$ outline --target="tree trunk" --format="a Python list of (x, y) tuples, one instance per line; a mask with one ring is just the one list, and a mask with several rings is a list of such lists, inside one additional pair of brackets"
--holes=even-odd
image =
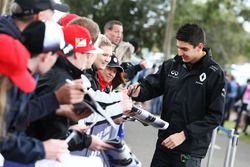
[(168, 15), (166, 26), (165, 34), (164, 39), (163, 48), (163, 52), (165, 56), (165, 60), (171, 58), (171, 43), (172, 37), (173, 21), (175, 13), (176, 4), (176, 0), (172, 0), (171, 3), (171, 9)]

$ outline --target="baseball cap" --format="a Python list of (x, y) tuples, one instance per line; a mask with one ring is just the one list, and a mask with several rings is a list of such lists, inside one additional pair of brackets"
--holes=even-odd
[(13, 13), (14, 16), (23, 16), (32, 15), (41, 11), (49, 9), (56, 10), (63, 12), (68, 12), (69, 10), (69, 6), (65, 4), (63, 4), (55, 3), (54, 0), (15, 0), (15, 1), (22, 9), (23, 10), (17, 13)]
[(74, 24), (64, 27), (63, 26), (64, 37), (66, 42), (72, 45), (74, 49), (74, 52), (93, 53), (103, 53), (103, 50), (93, 45), (91, 37), (89, 31), (85, 28), (75, 24)]
[(114, 54), (111, 56), (111, 60), (107, 66), (110, 67), (112, 67), (117, 68), (117, 69), (119, 73), (124, 72), (124, 70), (119, 64), (119, 62), (116, 56)]
[(30, 55), (27, 49), (22, 45), (20, 41), (17, 40), (12, 37), (5, 34), (0, 34), (0, 48), (1, 52), (0, 57), (0, 73), (6, 76), (19, 88), (23, 91), (27, 93), (31, 92), (35, 89), (36, 85), (36, 83), (30, 72), (29, 72), (27, 68), (28, 62)]
[(58, 22), (61, 26), (65, 27), (69, 22), (76, 18), (80, 17), (81, 16), (72, 13), (68, 13), (70, 14), (67, 14), (60, 18)]
[[(36, 54), (49, 52), (50, 51), (55, 52), (59, 50), (60, 50), (65, 54), (63, 55), (72, 54), (73, 50), (73, 46), (69, 47), (67, 43), (66, 43), (64, 39), (64, 35), (62, 29), (60, 25), (54, 22), (50, 21), (34, 21), (25, 28), (22, 33), (22, 41), (23, 43), (30, 52), (32, 54)], [(69, 49), (64, 49), (67, 48)]]

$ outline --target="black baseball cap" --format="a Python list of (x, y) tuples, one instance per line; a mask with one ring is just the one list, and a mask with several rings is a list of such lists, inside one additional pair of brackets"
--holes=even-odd
[(42, 53), (46, 53), (50, 51), (55, 52), (59, 51), (63, 53), (63, 55), (73, 54), (73, 46), (71, 46), (71, 51), (69, 48), (68, 44), (65, 42), (64, 37), (63, 31), (60, 25), (54, 22), (50, 21), (34, 21), (25, 28), (22, 33), (22, 42), (32, 55)]
[(124, 72), (124, 70), (119, 64), (117, 57), (113, 54), (111, 57), (111, 60), (107, 66), (109, 67), (113, 67), (117, 69), (119, 73)]
[(65, 4), (63, 4), (55, 3), (54, 0), (15, 0), (16, 3), (22, 8), (22, 12), (18, 13), (13, 13), (14, 16), (26, 16), (35, 14), (41, 11), (49, 9), (56, 10), (63, 12), (68, 12), (69, 10), (69, 6)]

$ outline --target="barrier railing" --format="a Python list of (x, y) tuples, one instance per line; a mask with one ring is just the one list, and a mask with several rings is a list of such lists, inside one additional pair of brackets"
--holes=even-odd
[(233, 133), (236, 131), (233, 129), (228, 129), (221, 126), (219, 126), (215, 129), (214, 130), (212, 136), (212, 138), (209, 150), (208, 155), (207, 167), (211, 167), (212, 157), (214, 152), (214, 148), (217, 135), (217, 131), (219, 130), (225, 134), (226, 134), (228, 138), (229, 138), (224, 161), (224, 166), (222, 167), (233, 167), (234, 165), (236, 153), (237, 148), (238, 140), (239, 135)]

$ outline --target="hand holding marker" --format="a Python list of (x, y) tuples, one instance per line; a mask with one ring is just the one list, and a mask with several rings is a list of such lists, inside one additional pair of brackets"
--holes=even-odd
[[(132, 111), (136, 114), (133, 117), (138, 120), (145, 124), (150, 125), (158, 129), (167, 129), (169, 125), (169, 123), (163, 120), (162, 119), (155, 116), (149, 112), (145, 110), (138, 106), (134, 105), (133, 104)], [(140, 85), (138, 84), (131, 92), (128, 96), (131, 97), (133, 93), (137, 90)]]

